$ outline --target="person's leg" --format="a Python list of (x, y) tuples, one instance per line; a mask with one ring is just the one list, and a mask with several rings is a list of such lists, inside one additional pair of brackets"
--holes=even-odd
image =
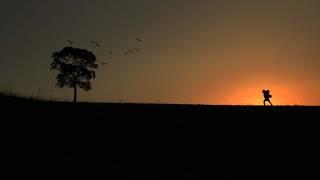
[(265, 107), (265, 104), (266, 100), (263, 101)]
[(268, 101), (271, 105), (272, 107), (273, 105), (270, 100)]

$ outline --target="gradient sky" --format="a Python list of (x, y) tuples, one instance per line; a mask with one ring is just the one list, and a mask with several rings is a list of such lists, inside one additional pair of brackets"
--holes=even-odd
[[(93, 90), (79, 93), (80, 101), (110, 101), (178, 103), (225, 104), (262, 104), (262, 89), (270, 89), (273, 96), (272, 100), (274, 104), (303, 105), (320, 105), (320, 1), (316, 0), (161, 0), (30, 0), (2, 0), (0, 8), (0, 51), (1, 55), (0, 66), (0, 90), (7, 91), (11, 89), (18, 94), (38, 96), (57, 99), (72, 99), (73, 90), (67, 88), (61, 89), (54, 87), (56, 71), (49, 71), (50, 55), (66, 46), (68, 38), (75, 42), (75, 46), (93, 51), (100, 60), (108, 61), (110, 65), (98, 67), (97, 79), (93, 81)], [(141, 45), (142, 51), (131, 56), (123, 56), (121, 51)], [(103, 47), (95, 48), (89, 44), (90, 40), (99, 41)], [(135, 41), (136, 37), (143, 38), (143, 44)], [(115, 52), (113, 56), (108, 55), (109, 49)]]

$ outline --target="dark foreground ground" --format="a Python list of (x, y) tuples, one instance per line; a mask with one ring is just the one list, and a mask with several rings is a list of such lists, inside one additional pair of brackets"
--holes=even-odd
[(206, 106), (119, 104), (81, 104), (46, 102), (38, 102), (1, 96), (1, 135), (2, 162), (4, 166), (2, 175), (9, 175), (6, 179), (66, 179), (109, 179), (113, 180), (120, 179), (140, 180), (195, 179), (232, 179), (236, 180), (241, 178), (258, 180), (265, 179), (316, 179), (320, 177), (319, 119), (320, 107), (270, 107)]

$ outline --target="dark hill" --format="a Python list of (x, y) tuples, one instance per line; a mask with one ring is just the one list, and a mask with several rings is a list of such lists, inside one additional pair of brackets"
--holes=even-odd
[(3, 171), (13, 179), (24, 179), (28, 178), (37, 179), (130, 179), (134, 180), (163, 179), (241, 179), (309, 179), (319, 177), (320, 155), (319, 140), (319, 107), (291, 107), (287, 106), (271, 107), (247, 106), (218, 106), (184, 105), (121, 104), (105, 104), (83, 103), (76, 104), (63, 102), (48, 102), (0, 95), (2, 115), (1, 122), (2, 136), (3, 162), (6, 167)]

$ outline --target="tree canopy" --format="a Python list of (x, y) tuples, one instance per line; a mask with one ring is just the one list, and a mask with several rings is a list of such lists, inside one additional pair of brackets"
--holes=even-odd
[(95, 55), (91, 52), (85, 49), (82, 49), (70, 47), (66, 47), (61, 50), (62, 51), (54, 52), (52, 55), (53, 62), (51, 63), (50, 68), (52, 70), (58, 70), (59, 72), (56, 78), (57, 81), (56, 86), (61, 88), (65, 87), (74, 88), (74, 100), (76, 103), (77, 95), (77, 87), (78, 87), (87, 91), (91, 89), (92, 87), (90, 80), (97, 78), (94, 70), (98, 68), (97, 59)]

